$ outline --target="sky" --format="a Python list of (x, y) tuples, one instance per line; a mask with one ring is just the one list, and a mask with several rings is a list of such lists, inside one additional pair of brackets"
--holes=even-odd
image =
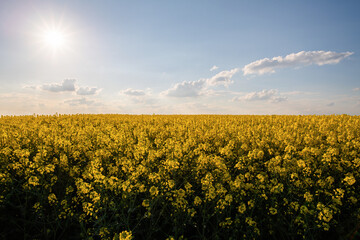
[(269, 1), (191, 0), (173, 1), (163, 0), (131, 1), (63, 0), (59, 1), (14, 0), (0, 2), (0, 115), (103, 113), (138, 114), (291, 114), (299, 115), (318, 114), (341, 114), (360, 115), (360, 1), (353, 0), (341, 1), (277, 0)]

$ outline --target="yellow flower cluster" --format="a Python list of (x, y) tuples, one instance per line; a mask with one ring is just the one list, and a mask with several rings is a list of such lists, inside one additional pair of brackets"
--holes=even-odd
[(3, 235), (24, 231), (25, 227), (16, 229), (11, 223), (28, 222), (37, 226), (31, 225), (25, 229), (38, 229), (42, 227), (47, 235), (40, 238), (67, 232), (66, 226), (82, 232), (80, 238), (123, 239), (178, 239), (196, 235), (200, 238), (247, 238), (316, 238), (339, 225), (351, 227), (338, 234), (346, 235), (360, 218), (360, 117), (343, 115), (321, 116), (252, 116), (200, 115), (196, 116), (170, 115), (165, 116), (123, 115), (56, 115), (52, 116), (1, 116), (0, 121), (0, 212), (12, 208), (14, 220), (8, 221), (0, 217), (0, 225), (12, 227), (12, 232)]

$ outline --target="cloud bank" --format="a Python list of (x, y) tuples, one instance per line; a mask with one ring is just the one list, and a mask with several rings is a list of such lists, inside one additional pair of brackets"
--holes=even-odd
[[(314, 64), (320, 66), (328, 64), (337, 64), (342, 60), (353, 54), (353, 52), (341, 52), (339, 53), (331, 51), (300, 51), (302, 52), (288, 54), (284, 57), (280, 56), (271, 59), (267, 58), (261, 59), (250, 63), (244, 66), (241, 70), (243, 71), (243, 75), (261, 75), (267, 73), (274, 73), (276, 69), (294, 67), (300, 67)], [(176, 84), (171, 88), (163, 92), (162, 95), (173, 97), (197, 97), (211, 92), (211, 87), (219, 86), (223, 86), (227, 87), (234, 82), (232, 80), (233, 75), (239, 71), (239, 68), (235, 68), (230, 70), (220, 72), (210, 78), (204, 79), (200, 79), (196, 81), (186, 81)], [(267, 98), (268, 96), (276, 94), (273, 90), (265, 90), (258, 92), (250, 93), (241, 100), (262, 100)], [(286, 97), (278, 97), (272, 96), (270, 101), (277, 102), (286, 101)], [(209, 71), (215, 71), (218, 67), (214, 65)]]
[(280, 56), (271, 58), (273, 59), (266, 58), (258, 60), (244, 66), (242, 70), (244, 75), (250, 75), (252, 74), (257, 75), (261, 75), (267, 73), (274, 73), (275, 69), (291, 67), (298, 67), (305, 66), (313, 64), (320, 65), (318, 66), (329, 64), (336, 64), (345, 58), (353, 54), (353, 52), (343, 52), (339, 53), (331, 51), (303, 51), (296, 53), (292, 53), (284, 57)]

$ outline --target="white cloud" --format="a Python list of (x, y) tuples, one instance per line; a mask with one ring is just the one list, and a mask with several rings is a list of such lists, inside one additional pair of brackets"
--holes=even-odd
[(123, 94), (131, 96), (144, 96), (146, 94), (145, 91), (141, 90), (137, 90), (129, 88), (121, 92), (123, 93)]
[(79, 95), (96, 95), (100, 90), (99, 88), (95, 87), (80, 87), (76, 90), (76, 94)]
[(243, 99), (248, 101), (261, 100), (267, 100), (274, 96), (277, 92), (277, 90), (273, 89), (269, 90), (263, 90), (259, 92), (253, 92), (246, 94), (243, 98)]
[(360, 88), (353, 88), (353, 91), (360, 91)]
[(276, 69), (280, 68), (293, 67), (299, 67), (314, 64), (321, 66), (327, 64), (336, 64), (345, 58), (353, 54), (353, 52), (343, 52), (339, 53), (330, 51), (303, 51), (296, 53), (292, 53), (284, 57), (280, 56), (271, 58), (273, 59), (266, 58), (258, 60), (244, 66), (242, 70), (244, 75), (248, 75), (253, 74), (261, 75), (267, 73), (274, 73)]
[(215, 65), (209, 70), (212, 71), (217, 70), (219, 67)]
[(55, 83), (42, 85), (40, 88), (43, 90), (53, 92), (64, 92), (68, 91), (71, 92), (75, 91), (75, 84), (76, 80), (74, 79), (66, 79), (60, 84)]
[(276, 103), (280, 102), (287, 101), (287, 97), (282, 96), (278, 95), (278, 90), (274, 89), (269, 89), (271, 90), (264, 90), (257, 92), (252, 92), (240, 97), (236, 97), (232, 100), (235, 101), (267, 101)]
[(205, 95), (208, 92), (212, 92), (208, 88), (221, 85), (226, 87), (232, 83), (231, 79), (235, 73), (239, 71), (238, 67), (227, 71), (223, 71), (217, 74), (210, 78), (206, 79), (200, 79), (196, 81), (184, 81), (180, 83), (175, 84), (175, 86), (161, 93), (166, 96), (175, 97), (196, 97), (201, 95)]
[[(45, 91), (54, 92), (58, 93), (59, 92), (75, 92), (77, 96), (78, 95), (86, 96), (89, 95), (95, 95), (97, 94), (102, 90), (96, 87), (86, 87), (88, 86), (83, 87), (79, 87), (74, 83), (76, 83), (76, 79), (65, 79), (60, 83), (56, 83), (46, 84), (39, 86), (38, 88)], [(32, 89), (36, 89), (37, 87), (31, 86), (25, 86), (24, 88)]]
[(164, 95), (172, 97), (196, 97), (202, 95), (202, 91), (205, 89), (205, 84), (206, 82), (202, 79), (195, 81), (186, 81), (179, 83), (175, 84), (175, 86), (163, 92)]
[(335, 105), (335, 103), (333, 102), (329, 103), (325, 106), (331, 107)]
[(212, 86), (220, 85), (227, 86), (232, 83), (231, 79), (235, 73), (236, 73), (240, 70), (237, 68), (235, 68), (228, 71), (224, 71), (220, 72), (214, 76), (206, 80), (207, 85)]

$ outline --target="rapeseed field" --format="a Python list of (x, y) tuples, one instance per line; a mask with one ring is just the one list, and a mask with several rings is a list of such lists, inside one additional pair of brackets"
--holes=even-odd
[(1, 116), (0, 121), (0, 239), (215, 239), (355, 239), (360, 236), (357, 231), (360, 227), (360, 117), (344, 115), (318, 116), (252, 116), (200, 115), (67, 115), (35, 116)]

